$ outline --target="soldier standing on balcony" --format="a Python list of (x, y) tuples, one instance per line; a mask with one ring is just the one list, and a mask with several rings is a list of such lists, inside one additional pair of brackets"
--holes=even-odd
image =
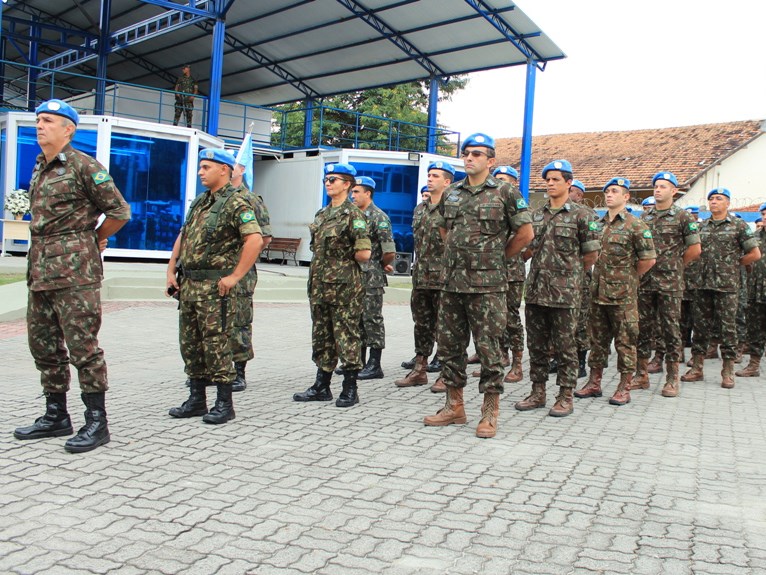
[(175, 105), (173, 125), (177, 127), (182, 111), (185, 117), (187, 127), (191, 128), (193, 115), (194, 103), (194, 96), (198, 94), (198, 82), (191, 76), (190, 65), (186, 64), (182, 68), (182, 74), (178, 79), (173, 89), (176, 92), (175, 97)]

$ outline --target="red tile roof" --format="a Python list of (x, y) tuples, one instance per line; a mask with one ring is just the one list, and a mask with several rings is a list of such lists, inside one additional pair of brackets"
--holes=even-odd
[[(656, 172), (663, 170), (672, 172), (677, 176), (680, 189), (688, 189), (693, 182), (712, 165), (728, 156), (760, 135), (764, 120), (745, 121), (645, 130), (614, 132), (595, 132), (533, 136), (532, 171), (530, 179), (530, 191), (544, 191), (544, 185), (540, 175), (543, 166), (556, 159), (567, 159), (573, 164), (575, 178), (581, 180), (589, 190), (600, 190), (610, 178), (620, 176), (631, 179), (631, 190), (652, 189), (651, 179)], [(497, 165), (512, 165), (518, 168), (521, 151), (521, 138), (496, 139)]]

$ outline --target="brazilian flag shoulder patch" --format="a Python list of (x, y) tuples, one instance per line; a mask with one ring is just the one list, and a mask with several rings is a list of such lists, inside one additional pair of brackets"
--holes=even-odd
[(589, 224), (589, 230), (592, 231), (597, 231), (599, 228), (598, 222), (592, 221)]
[(644, 229), (643, 236), (645, 238), (650, 239), (652, 238), (652, 234), (651, 230), (647, 230), (649, 229), (645, 230)]
[(253, 211), (249, 210), (240, 214), (240, 219), (243, 224), (251, 221), (255, 219), (255, 215)]
[(96, 185), (102, 184), (111, 181), (112, 179), (108, 172), (104, 170), (100, 170), (100, 171), (91, 175)]
[(381, 229), (385, 229), (389, 228), (389, 224), (388, 221), (383, 220), (378, 223), (378, 228)]
[(516, 200), (516, 205), (517, 209), (523, 209), (528, 207), (528, 206), (527, 202), (522, 198), (520, 198)]
[(699, 224), (696, 222), (690, 222), (689, 225), (689, 230), (692, 231), (698, 231), (699, 229)]
[(356, 229), (365, 230), (367, 226), (366, 225), (366, 221), (363, 219), (354, 219), (352, 225), (353, 225), (353, 229)]

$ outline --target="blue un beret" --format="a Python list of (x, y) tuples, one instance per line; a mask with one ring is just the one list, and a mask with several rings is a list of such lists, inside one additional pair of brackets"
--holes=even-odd
[(759, 208), (759, 212), (765, 210), (766, 210), (766, 202), (762, 204), (761, 205)]
[(656, 201), (654, 197), (655, 196), (649, 196), (643, 200), (641, 204), (643, 206), (649, 206), (656, 205)]
[(428, 189), (427, 185), (421, 188), (420, 191), (421, 194), (428, 191)]
[(77, 112), (70, 105), (63, 101), (58, 99), (52, 99), (40, 104), (36, 109), (34, 114), (38, 115), (41, 113), (48, 113), (64, 117), (72, 121), (76, 126), (79, 122), (79, 117)]
[(336, 163), (334, 164), (327, 164), (324, 169), (325, 175), (332, 174), (343, 174), (352, 176), (356, 177), (356, 169), (352, 165), (344, 163)]
[(698, 214), (700, 210), (700, 207), (696, 205), (688, 205), (690, 206), (686, 206), (685, 210), (690, 213), (693, 214)]
[(665, 180), (671, 183), (676, 187), (678, 186), (677, 178), (673, 173), (669, 172), (660, 172), (655, 174), (652, 180), (652, 186), (659, 180)]
[(431, 170), (438, 169), (447, 172), (454, 176), (455, 170), (453, 166), (446, 162), (440, 161), (436, 161), (429, 164), (428, 169), (429, 173)]
[(574, 179), (570, 187), (575, 187), (579, 189), (584, 193), (586, 189), (585, 185), (579, 180)]
[(630, 187), (630, 180), (626, 178), (615, 177), (611, 179), (604, 185), (603, 190), (604, 192), (609, 186), (614, 185), (622, 187), (629, 191)]
[(226, 165), (233, 169), (236, 162), (236, 160), (233, 154), (227, 150), (215, 148), (208, 148), (200, 151), (198, 158), (200, 162), (206, 160)]
[(517, 170), (511, 166), (501, 166), (493, 171), (492, 175), (493, 177), (499, 174), (505, 174), (510, 176), (518, 180), (519, 178), (519, 174)]
[(731, 197), (731, 193), (729, 189), (725, 188), (717, 188), (708, 192), (707, 197), (708, 200), (712, 195), (719, 194), (717, 195), (722, 195), (730, 199)]
[(468, 147), (484, 147), (489, 148), (495, 150), (495, 143), (494, 139), (486, 134), (480, 133), (476, 133), (467, 137), (464, 141), (461, 148), (461, 152), (465, 150)]
[(364, 176), (356, 178), (356, 184), (359, 185), (365, 186), (370, 188), (374, 191), (376, 188), (376, 183), (372, 178)]
[(563, 160), (556, 160), (548, 164), (543, 168), (542, 173), (542, 177), (545, 178), (548, 171), (557, 171), (573, 173), (572, 167), (570, 162), (562, 159)]

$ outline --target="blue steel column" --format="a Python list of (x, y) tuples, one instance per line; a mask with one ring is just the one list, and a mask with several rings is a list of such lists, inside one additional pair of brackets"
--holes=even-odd
[(110, 28), (111, 0), (101, 0), (100, 22), (99, 53), (97, 67), (97, 82), (94, 106), (94, 114), (99, 115), (104, 115), (108, 55), (110, 51)]
[(218, 135), (219, 121), (219, 113), (221, 94), (221, 89), (223, 62), (223, 56), (225, 32), (225, 21), (222, 12), (222, 2), (219, 0), (216, 4), (216, 19), (213, 32), (213, 40), (208, 111), (207, 132), (216, 136)]
[(428, 127), (427, 152), (430, 153), (435, 153), (437, 148), (437, 139), (436, 135), (439, 89), (439, 78), (431, 77), (429, 85)]
[[(33, 40), (29, 42), (29, 55), (28, 57), (30, 64), (28, 71), (27, 104), (29, 112), (35, 110), (37, 89), (37, 80), (39, 72), (37, 68), (38, 62), (38, 45), (37, 41)], [(33, 39), (39, 37), (39, 29), (37, 26), (37, 18), (33, 16), (30, 28), (30, 35)], [(53, 97), (53, 91), (52, 86), (50, 91), (51, 95), (46, 100)], [(54, 81), (53, 74), (50, 82)]]
[(312, 130), (315, 101), (312, 97), (306, 100), (306, 106), (304, 123), (303, 146), (304, 148), (308, 148), (312, 147)]
[(531, 164), (532, 142), (532, 127), (534, 108), (534, 99), (536, 75), (536, 63), (532, 60), (528, 60), (526, 67), (525, 103), (520, 166), (520, 190), (525, 199), (529, 200), (529, 188)]

